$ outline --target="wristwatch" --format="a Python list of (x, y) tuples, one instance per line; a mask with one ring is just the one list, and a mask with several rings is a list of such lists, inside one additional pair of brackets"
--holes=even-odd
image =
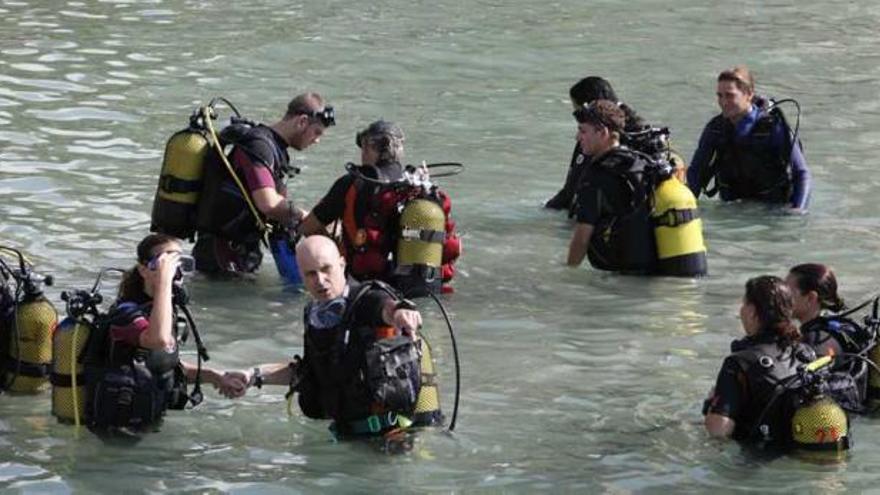
[(251, 384), (261, 390), (263, 383), (263, 378), (260, 367), (254, 367), (253, 370), (251, 380)]

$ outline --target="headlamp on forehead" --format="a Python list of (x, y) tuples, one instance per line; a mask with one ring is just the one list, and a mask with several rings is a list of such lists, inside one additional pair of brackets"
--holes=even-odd
[(310, 119), (320, 121), (324, 127), (328, 127), (336, 125), (335, 118), (335, 112), (333, 107), (328, 105), (322, 109), (318, 110), (314, 110), (310, 112), (304, 112), (303, 114), (310, 118)]

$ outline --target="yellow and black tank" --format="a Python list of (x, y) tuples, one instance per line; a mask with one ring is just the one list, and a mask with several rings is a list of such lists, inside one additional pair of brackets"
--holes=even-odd
[(653, 210), (651, 215), (656, 243), (658, 260), (657, 271), (659, 275), (688, 277), (701, 276), (707, 274), (707, 252), (702, 233), (702, 222), (699, 217), (696, 199), (690, 190), (675, 177), (669, 177), (658, 184), (653, 191)]
[(52, 336), (58, 321), (57, 313), (54, 306), (40, 293), (27, 296), (17, 306), (8, 331), (8, 359), (3, 381), (8, 391), (23, 393), (38, 393), (47, 387), (49, 378), (49, 370), (52, 360)]
[(193, 119), (191, 125), (171, 136), (166, 145), (157, 189), (152, 210), (151, 223), (151, 231), (164, 233), (183, 239), (194, 239), (196, 228), (196, 214), (204, 173), (205, 162), (212, 152), (211, 142), (207, 131), (199, 125), (197, 119)]
[(90, 322), (82, 318), (67, 317), (58, 325), (53, 338), (53, 362), (51, 379), (52, 387), (52, 414), (61, 422), (78, 424), (82, 421), (86, 395), (82, 356), (91, 331), (91, 326)]
[(408, 202), (401, 212), (399, 223), (399, 235), (396, 252), (395, 286), (403, 291), (407, 297), (416, 297), (426, 295), (425, 291), (439, 293), (441, 280), (441, 268), (446, 219), (442, 207), (435, 202), (428, 199), (415, 199)]
[(421, 385), (417, 398), (413, 419), (414, 426), (432, 426), (442, 424), (443, 418), (440, 406), (440, 399), (433, 359), (430, 347), (426, 339), (422, 339), (421, 349), (422, 353), (420, 365)]
[(792, 418), (792, 439), (795, 448), (808, 450), (841, 451), (849, 449), (849, 424), (846, 412), (833, 399), (823, 396), (819, 396), (796, 410)]

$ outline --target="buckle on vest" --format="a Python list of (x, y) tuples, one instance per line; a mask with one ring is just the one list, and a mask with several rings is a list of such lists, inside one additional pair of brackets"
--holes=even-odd
[(378, 416), (373, 415), (366, 418), (366, 422), (367, 430), (371, 433), (378, 433), (382, 428), (381, 421)]

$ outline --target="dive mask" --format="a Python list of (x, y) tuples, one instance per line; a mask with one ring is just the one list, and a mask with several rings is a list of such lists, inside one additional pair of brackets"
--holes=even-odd
[(320, 121), (324, 127), (328, 127), (336, 125), (335, 118), (335, 111), (333, 107), (328, 105), (322, 109), (309, 112), (303, 114), (314, 120)]
[(326, 329), (334, 327), (341, 323), (347, 306), (347, 302), (345, 297), (340, 297), (319, 303), (313, 303), (309, 309), (308, 316), (310, 326), (320, 329)]

